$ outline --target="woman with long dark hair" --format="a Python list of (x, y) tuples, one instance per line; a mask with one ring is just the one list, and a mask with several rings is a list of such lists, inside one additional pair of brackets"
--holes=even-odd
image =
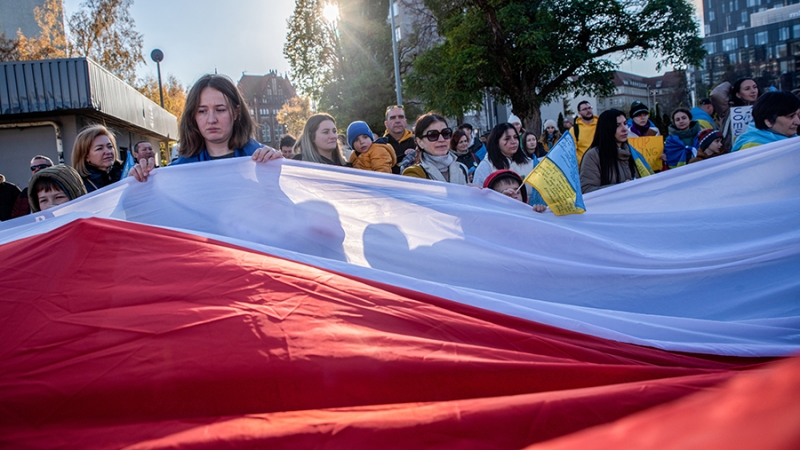
[(509, 123), (500, 123), (493, 128), (487, 140), (487, 156), (478, 166), (474, 175), (473, 182), (481, 187), (486, 178), (495, 171), (504, 169), (511, 170), (519, 175), (524, 179), (530, 172), (538, 161), (528, 156), (519, 144), (519, 136), (515, 127)]
[(585, 153), (580, 166), (580, 181), (582, 193), (588, 193), (612, 185), (628, 181), (639, 177), (631, 148), (627, 145), (628, 130), (624, 113), (620, 110), (612, 109), (604, 112), (600, 115), (591, 148)]
[(405, 169), (402, 175), (464, 185), (468, 184), (468, 171), (465, 165), (458, 162), (456, 157), (450, 150), (450, 142), (453, 132), (448, 126), (446, 119), (440, 115), (431, 112), (420, 116), (415, 123), (414, 131), (417, 148), (415, 164)]
[(754, 105), (760, 94), (759, 88), (755, 80), (749, 77), (738, 78), (733, 84), (727, 81), (722, 83), (712, 90), (709, 96), (715, 111), (719, 119), (723, 136), (723, 148), (726, 152), (730, 150), (733, 142), (730, 115), (730, 108), (738, 106), (745, 106)]

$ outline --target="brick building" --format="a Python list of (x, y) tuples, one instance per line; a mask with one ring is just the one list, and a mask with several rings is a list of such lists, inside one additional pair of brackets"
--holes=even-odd
[(265, 75), (249, 75), (243, 74), (238, 83), (238, 87), (246, 100), (251, 115), (260, 127), (256, 132), (256, 136), (259, 141), (274, 147), (279, 141), (281, 135), (285, 133), (284, 127), (277, 122), (277, 116), (279, 111), (288, 100), (296, 95), (295, 90), (287, 76), (278, 75), (275, 70)]

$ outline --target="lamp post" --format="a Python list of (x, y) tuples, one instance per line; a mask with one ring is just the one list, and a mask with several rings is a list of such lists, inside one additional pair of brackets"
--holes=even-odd
[(390, 18), (392, 39), (393, 51), (393, 57), (395, 76), (396, 97), (397, 105), (403, 105), (401, 86), (399, 65), (397, 44), (393, 4), (394, 0), (390, 0), (389, 5), (389, 14)]
[(154, 49), (151, 53), (151, 59), (157, 64), (158, 80), (160, 103), (160, 107), (164, 108), (164, 103), (162, 83), (160, 67), (160, 62), (163, 60), (164, 56), (163, 52), (159, 49)]

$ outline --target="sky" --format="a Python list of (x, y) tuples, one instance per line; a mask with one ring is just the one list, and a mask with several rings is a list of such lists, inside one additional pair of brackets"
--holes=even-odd
[[(156, 64), (150, 59), (150, 52), (158, 47), (165, 55), (161, 64), (162, 78), (173, 73), (184, 86), (188, 87), (204, 74), (216, 71), (238, 81), (243, 72), (249, 74), (265, 74), (272, 70), (282, 74), (289, 72), (289, 65), (283, 55), (283, 47), (286, 40), (287, 22), (293, 11), (295, 0), (134, 0), (131, 10), (137, 31), (143, 35), (143, 50), (147, 64), (138, 66), (137, 72), (139, 77), (156, 73)], [(658, 74), (655, 70), (656, 60), (624, 62), (619, 69), (646, 76), (653, 76)], [(63, 0), (67, 18), (79, 9), (82, 0)], [(702, 0), (692, 0), (699, 9)]]
[[(138, 66), (137, 73), (140, 78), (156, 72), (156, 65), (150, 57), (151, 50), (158, 48), (164, 52), (164, 59), (161, 63), (162, 78), (172, 73), (187, 87), (204, 74), (218, 72), (238, 81), (244, 71), (249, 74), (264, 74), (274, 69), (282, 74), (289, 72), (289, 65), (283, 55), (283, 47), (286, 39), (287, 21), (294, 9), (294, 0), (134, 0), (131, 11), (137, 31), (143, 35), (143, 51), (147, 64)], [(65, 16), (69, 16), (80, 9), (81, 0), (64, 0)]]

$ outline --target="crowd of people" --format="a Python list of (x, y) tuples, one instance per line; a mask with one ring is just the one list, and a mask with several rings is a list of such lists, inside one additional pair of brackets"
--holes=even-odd
[[(540, 194), (522, 181), (552, 149), (563, 136), (553, 119), (545, 120), (540, 133), (523, 129), (521, 120), (513, 115), (479, 138), (470, 124), (464, 123), (453, 130), (444, 116), (431, 112), (420, 116), (410, 130), (403, 106), (393, 104), (386, 109), (383, 136), (377, 136), (365, 121), (356, 121), (346, 126), (346, 133), (340, 134), (334, 117), (322, 112), (307, 119), (301, 137), (283, 136), (277, 149), (262, 145), (253, 138), (257, 126), (247, 110), (245, 98), (229, 78), (215, 74), (202, 76), (190, 89), (179, 125), (181, 139), (178, 156), (170, 165), (175, 165), (238, 157), (249, 157), (261, 163), (284, 158), (491, 189), (531, 205), (539, 213), (547, 208)], [(630, 138), (660, 136), (661, 132), (650, 119), (648, 107), (640, 102), (633, 102), (627, 116), (622, 110), (612, 109), (595, 116), (590, 101), (580, 101), (576, 120), (564, 119), (564, 126), (575, 142), (581, 189), (585, 193), (668, 169), (795, 136), (800, 125), (800, 92), (768, 92), (762, 95), (754, 79), (745, 77), (733, 83), (723, 82), (694, 108), (678, 108), (672, 112), (660, 167), (651, 168), (641, 164), (641, 156), (627, 143)], [(21, 191), (0, 176), (0, 221), (54, 207), (119, 181), (124, 174), (113, 132), (101, 125), (89, 125), (77, 135), (71, 156), (71, 166), (55, 165), (49, 157), (38, 155), (31, 160), (32, 177), (29, 186)], [(150, 142), (140, 141), (131, 148), (134, 164), (126, 175), (145, 183), (155, 166), (155, 153)], [(743, 133), (735, 134), (731, 111), (735, 107), (751, 107), (752, 121)]]

